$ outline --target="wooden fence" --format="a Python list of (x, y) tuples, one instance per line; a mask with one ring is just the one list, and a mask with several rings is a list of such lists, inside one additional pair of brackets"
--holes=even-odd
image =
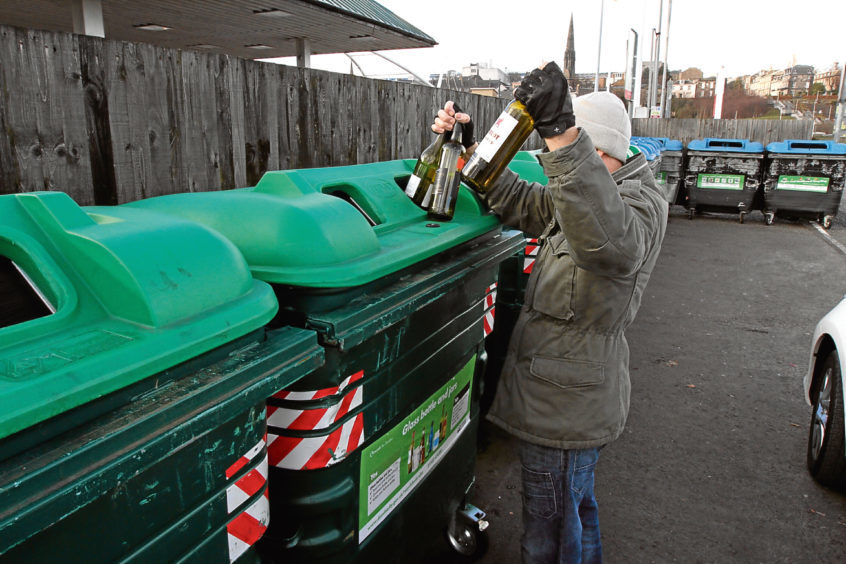
[[(234, 57), (81, 36), (0, 26), (0, 193), (51, 190), (66, 191), (80, 204), (114, 204), (175, 192), (216, 190), (254, 185), (266, 170), (342, 165), (415, 157), (433, 139), (429, 126), (437, 109), (448, 99), (457, 100), (474, 118), (480, 136), (505, 106), (505, 100), (398, 82), (377, 80), (240, 59)], [(540, 140), (534, 135), (526, 148), (538, 148)]]
[[(169, 193), (226, 189), (254, 185), (266, 170), (344, 165), (413, 157), (433, 138), (428, 127), (437, 108), (447, 99), (457, 100), (473, 115), (479, 137), (505, 106), (505, 100), (416, 85), (257, 62), (233, 57), (0, 25), (0, 194), (50, 189), (66, 191), (80, 204), (115, 204)], [(764, 142), (793, 138), (811, 138), (810, 122), (767, 120), (636, 119), (633, 123), (634, 135), (674, 138), (685, 142), (702, 137), (746, 138)], [(539, 148), (541, 140), (534, 134), (525, 148)]]
[(640, 118), (632, 120), (632, 134), (647, 137), (665, 137), (681, 141), (686, 144), (695, 139), (713, 138), (748, 139), (766, 144), (787, 139), (811, 139), (813, 129), (811, 120), (729, 119), (659, 119)]

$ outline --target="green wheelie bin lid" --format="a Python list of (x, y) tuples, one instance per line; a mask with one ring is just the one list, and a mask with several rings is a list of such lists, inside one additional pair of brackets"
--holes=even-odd
[(93, 208), (80, 208), (65, 193), (34, 193), (0, 196), (0, 285), (3, 315), (0, 326), (0, 434), (2, 438), (115, 391), (260, 328), (275, 316), (278, 306), (270, 286), (253, 279), (246, 262), (235, 246), (209, 228), (183, 220), (138, 209)]
[(548, 179), (545, 174), (542, 166), (536, 158), (540, 151), (522, 151), (517, 153), (512, 161), (508, 164), (508, 168), (519, 175), (520, 178), (529, 182), (537, 182), (544, 185), (548, 185)]
[(133, 202), (119, 208), (152, 210), (202, 223), (223, 234), (242, 252), (256, 278), (272, 283), (315, 288), (345, 288), (363, 285), (403, 269), (497, 228), (500, 222), (467, 187), (461, 187), (452, 222), (433, 221), (404, 194), (404, 186), (415, 164), (414, 160), (396, 160), (362, 165), (267, 172), (255, 187), (219, 192), (177, 194)]

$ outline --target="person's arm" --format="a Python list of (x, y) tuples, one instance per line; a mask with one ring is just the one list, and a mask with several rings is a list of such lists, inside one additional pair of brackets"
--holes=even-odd
[(548, 188), (563, 232), (569, 244), (571, 256), (579, 267), (604, 275), (623, 276), (636, 272), (648, 253), (661, 221), (666, 215), (666, 206), (638, 181), (624, 181), (619, 188), (593, 146), (587, 133), (581, 130), (575, 142), (540, 156), (540, 160), (550, 181)]
[(548, 188), (560, 226), (569, 245), (571, 258), (582, 268), (607, 275), (627, 275), (637, 270), (651, 246), (651, 241), (659, 226), (661, 211), (649, 195), (641, 192), (642, 187), (639, 181), (625, 182), (619, 188), (586, 132), (575, 127), (575, 118), (566, 79), (555, 62), (530, 72), (515, 91), (515, 97), (526, 105), (535, 122), (535, 128), (546, 141), (550, 152), (542, 154), (539, 159), (550, 182)]

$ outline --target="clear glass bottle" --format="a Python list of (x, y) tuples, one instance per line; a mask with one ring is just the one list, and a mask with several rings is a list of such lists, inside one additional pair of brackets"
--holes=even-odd
[(460, 173), (458, 169), (459, 160), (465, 152), (462, 143), (462, 124), (457, 122), (454, 126), (451, 137), (442, 147), (438, 167), (431, 190), (431, 200), (429, 207), (429, 217), (447, 222), (453, 218), (460, 182)]
[(436, 172), (438, 167), (441, 150), (449, 135), (449, 132), (445, 132), (438, 135), (434, 141), (423, 150), (406, 185), (405, 192), (412, 200), (417, 205), (423, 207), (426, 195), (434, 180)]
[(485, 193), (505, 168), (529, 136), (534, 128), (534, 122), (523, 103), (517, 100), (513, 100), (500, 115), (468, 160), (461, 172), (462, 180), (479, 193)]

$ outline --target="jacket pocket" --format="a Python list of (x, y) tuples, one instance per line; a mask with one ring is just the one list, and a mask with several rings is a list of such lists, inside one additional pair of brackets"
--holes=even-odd
[(536, 356), (532, 360), (530, 368), (531, 376), (560, 388), (571, 388), (595, 386), (604, 383), (604, 364), (600, 362)]
[(554, 318), (562, 320), (571, 320), (574, 316), (574, 294), (576, 270), (576, 266), (570, 255), (569, 244), (562, 233), (557, 233), (547, 239), (546, 243), (549, 247), (544, 256), (542, 267), (538, 273), (533, 292), (531, 306), (534, 310)]

